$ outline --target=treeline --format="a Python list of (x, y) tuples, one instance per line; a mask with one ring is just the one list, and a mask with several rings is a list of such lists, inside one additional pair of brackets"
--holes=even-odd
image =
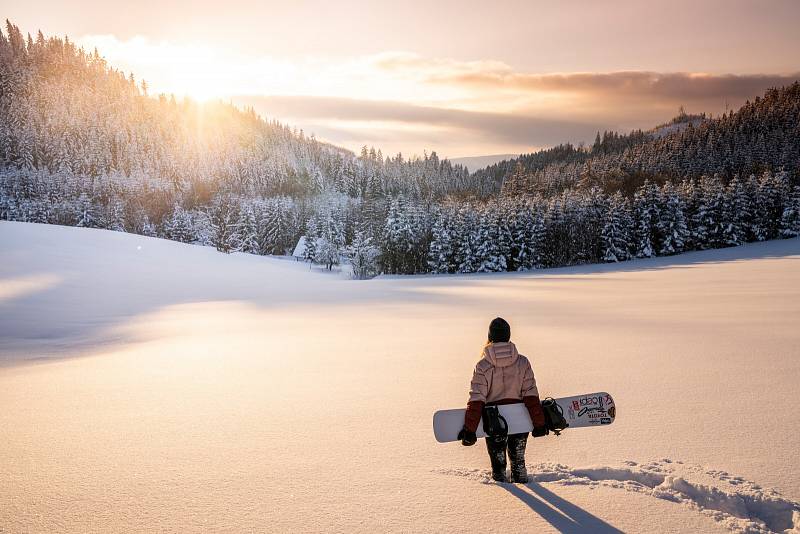
[(134, 184), (120, 176), (115, 180), (49, 174), (41, 171), (8, 170), (0, 174), (0, 219), (101, 228), (157, 236), (182, 242), (213, 246), (224, 252), (238, 251), (256, 254), (289, 254), (302, 236), (304, 240), (303, 258), (330, 267), (349, 257), (362, 277), (378, 274), (461, 273), (511, 271), (626, 260), (738, 245), (749, 242), (800, 235), (800, 187), (792, 185), (786, 172), (767, 173), (742, 179), (736, 177), (726, 184), (719, 176), (658, 184), (647, 181), (629, 198), (618, 191), (609, 195), (598, 188), (568, 190), (553, 196), (498, 197), (488, 201), (454, 201), (434, 202), (401, 196), (385, 199), (354, 199), (342, 194), (298, 200), (287, 196), (256, 198), (230, 194), (217, 196), (209, 206), (187, 209), (175, 202), (158, 225), (149, 220), (143, 206), (165, 200), (163, 190), (144, 182)]
[(379, 243), (378, 271), (394, 273), (459, 273), (511, 271), (604, 262), (618, 262), (630, 259), (677, 254), (682, 252), (739, 245), (748, 242), (800, 235), (800, 188), (791, 185), (786, 173), (764, 173), (760, 177), (736, 178), (726, 185), (719, 177), (686, 180), (679, 183), (666, 182), (662, 187), (648, 181), (630, 199), (617, 192), (608, 195), (596, 187), (589, 190), (569, 190), (549, 198), (538, 196), (517, 198), (503, 197), (484, 203), (450, 203), (434, 206), (427, 212), (422, 206), (399, 202), (389, 217)]

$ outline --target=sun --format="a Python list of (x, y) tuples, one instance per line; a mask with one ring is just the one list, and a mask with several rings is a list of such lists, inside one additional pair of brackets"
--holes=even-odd
[(188, 96), (195, 100), (203, 102), (224, 97), (230, 93), (230, 80), (225, 74), (224, 63), (214, 52), (207, 47), (188, 45), (170, 49), (170, 57), (165, 59), (165, 63), (160, 76), (167, 91)]
[(112, 35), (99, 35), (97, 36), (85, 36), (77, 42), (88, 50), (97, 48), (105, 59), (125, 72), (135, 73), (137, 78), (147, 81), (148, 92), (152, 94), (174, 94), (178, 96), (186, 96), (198, 101), (206, 101), (225, 97), (231, 94), (236, 81), (231, 76), (236, 72), (231, 60), (218, 49), (203, 43), (174, 43), (167, 41), (154, 41), (142, 36), (137, 36), (127, 40), (121, 40)]

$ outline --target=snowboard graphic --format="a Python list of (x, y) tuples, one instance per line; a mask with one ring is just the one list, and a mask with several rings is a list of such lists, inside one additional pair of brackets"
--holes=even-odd
[[(600, 392), (555, 399), (556, 403), (561, 407), (569, 429), (594, 426), (608, 425), (614, 422), (616, 414), (616, 409), (613, 398), (607, 393)], [(435, 411), (433, 419), (433, 427), (436, 440), (441, 443), (457, 441), (457, 436), (463, 425), (466, 408)], [(532, 423), (524, 403), (517, 403), (498, 406), (500, 413), (507, 421), (509, 434), (529, 432), (533, 429)], [(477, 437), (485, 437), (481, 420), (476, 433)]]

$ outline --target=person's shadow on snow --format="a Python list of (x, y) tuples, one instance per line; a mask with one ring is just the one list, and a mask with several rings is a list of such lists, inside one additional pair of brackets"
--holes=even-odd
[[(531, 482), (525, 485), (507, 484), (497, 484), (501, 487), (522, 501), (560, 532), (565, 534), (590, 532), (595, 533), (619, 533), (623, 532), (594, 515), (546, 489), (536, 482)], [(531, 490), (526, 492), (524, 488)]]

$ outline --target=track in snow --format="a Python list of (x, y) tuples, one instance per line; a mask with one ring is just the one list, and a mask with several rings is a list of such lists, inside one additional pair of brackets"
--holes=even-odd
[[(697, 510), (723, 524), (732, 531), (749, 533), (800, 532), (800, 503), (787, 499), (776, 491), (765, 489), (754, 483), (723, 471), (711, 470), (702, 467), (668, 459), (664, 459), (642, 464), (628, 460), (622, 467), (605, 466), (582, 468), (571, 468), (562, 464), (544, 463), (528, 466), (529, 486), (538, 496), (545, 492), (544, 499), (551, 493), (541, 488), (541, 484), (549, 484), (611, 487), (644, 494), (681, 504)], [(498, 484), (492, 480), (490, 471), (471, 469), (442, 469), (436, 471), (442, 474), (466, 477), (487, 484)]]

